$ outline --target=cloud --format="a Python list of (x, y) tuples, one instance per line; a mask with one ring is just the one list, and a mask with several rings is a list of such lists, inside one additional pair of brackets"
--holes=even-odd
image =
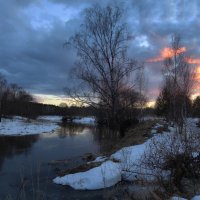
[(171, 48), (167, 47), (163, 48), (160, 52), (160, 55), (156, 57), (152, 58), (150, 58), (146, 61), (149, 62), (159, 62), (163, 61), (168, 58), (172, 58), (176, 53), (177, 55), (185, 52), (186, 52), (186, 47), (181, 47), (176, 51)]
[[(96, 0), (46, 0), (42, 1), (36, 0), (7, 0), (0, 2), (0, 70), (10, 82), (15, 82), (31, 92), (36, 93), (50, 95), (62, 95), (64, 86), (76, 84), (70, 78), (70, 71), (76, 58), (76, 53), (63, 48), (64, 43), (79, 27), (83, 20), (82, 11), (93, 4), (100, 2)], [(188, 49), (188, 53), (198, 61), (200, 52), (199, 24), (200, 14), (198, 11), (200, 8), (200, 2), (197, 0), (184, 2), (180, 0), (176, 1), (144, 0), (131, 0), (119, 2), (126, 8), (125, 16), (133, 38), (130, 42), (129, 55), (141, 61), (145, 61), (152, 58), (161, 60), (164, 56), (163, 52), (169, 47), (170, 37), (172, 33), (180, 33), (182, 36), (183, 46)], [(155, 98), (160, 85), (162, 81), (162, 63), (145, 62), (148, 82), (148, 86), (151, 98)], [(117, 1), (111, 0), (105, 0), (102, 4), (114, 3)]]

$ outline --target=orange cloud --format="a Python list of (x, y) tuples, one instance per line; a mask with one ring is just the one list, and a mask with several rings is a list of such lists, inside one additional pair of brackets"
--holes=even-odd
[(194, 75), (194, 79), (199, 82), (200, 82), (200, 66), (198, 66), (195, 68)]
[(195, 82), (194, 87), (194, 89), (193, 87), (195, 93), (198, 92), (199, 94), (200, 86), (200, 59), (198, 58), (186, 58), (186, 61), (187, 63), (195, 65), (194, 68), (195, 66), (194, 71), (194, 77), (193, 77)]
[(200, 59), (196, 58), (197, 59), (189, 58), (185, 60), (187, 61), (186, 62), (190, 63), (188, 64), (193, 64), (197, 66), (194, 66), (194, 74), (193, 78), (194, 82), (192, 90), (193, 90), (192, 98), (194, 98), (199, 95), (200, 95), (200, 65), (197, 64), (200, 64)]
[(196, 58), (192, 58), (188, 57), (190, 58), (186, 58), (186, 62), (190, 64), (200, 64), (200, 59)]
[(156, 57), (148, 59), (147, 62), (160, 62), (166, 59), (166, 58), (170, 58), (176, 54), (174, 53), (179, 54), (180, 54), (186, 51), (186, 47), (182, 47), (180, 48), (176, 51), (171, 48), (166, 47), (164, 48), (160, 51), (160, 55)]
[[(192, 96), (194, 97), (198, 95), (200, 95), (200, 58), (194, 58), (188, 57), (184, 60), (189, 64), (195, 65), (194, 66), (194, 80), (195, 82), (193, 86), (193, 92)], [(186, 52), (186, 47), (182, 47), (177, 51), (175, 52), (172, 48), (165, 47), (160, 51), (159, 56), (152, 58), (151, 58), (146, 61), (152, 63), (164, 61), (166, 58), (170, 58), (174, 56), (175, 54), (180, 54)]]

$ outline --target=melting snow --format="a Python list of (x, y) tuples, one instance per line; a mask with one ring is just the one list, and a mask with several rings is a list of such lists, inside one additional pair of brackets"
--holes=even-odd
[(0, 124), (0, 135), (27, 135), (44, 133), (48, 133), (54, 131), (57, 127), (58, 126), (56, 123), (48, 122), (33, 121), (29, 121), (25, 118), (21, 117), (14, 117), (11, 119), (5, 119), (3, 118), (1, 123)]
[(93, 117), (85, 117), (78, 119), (74, 119), (73, 122), (76, 123), (84, 124), (93, 125), (95, 124), (95, 118)]
[[(83, 190), (86, 189), (90, 190), (99, 189), (112, 186), (114, 185), (122, 179), (125, 180), (134, 180), (140, 178), (144, 178), (148, 180), (152, 180), (154, 176), (150, 175), (153, 172), (148, 169), (142, 169), (139, 165), (140, 158), (143, 156), (146, 150), (148, 151), (149, 146), (152, 142), (159, 141), (167, 141), (174, 132), (176, 128), (170, 127), (170, 132), (165, 132), (161, 134), (157, 134), (153, 136), (153, 137), (142, 144), (123, 148), (110, 156), (111, 161), (113, 159), (120, 161), (117, 163), (110, 161), (106, 161), (99, 166), (89, 170), (89, 171), (67, 175), (63, 177), (58, 177), (54, 179), (54, 183), (65, 185), (69, 185), (75, 189), (79, 189)], [(166, 172), (162, 172), (163, 176), (166, 177), (168, 176), (169, 172), (165, 171)], [(195, 124), (193, 120), (189, 119), (190, 125), (194, 126)], [(96, 160), (103, 160), (101, 156)], [(159, 124), (156, 124), (156, 128), (160, 126)], [(174, 200), (178, 200), (178, 199), (174, 196)], [(192, 200), (198, 200), (197, 198)], [(199, 196), (195, 197), (196, 198)], [(184, 199), (179, 199), (182, 200)]]
[(66, 175), (62, 177), (58, 177), (53, 180), (54, 183), (65, 185), (70, 185), (72, 188), (80, 190), (93, 190), (97, 189), (106, 188), (114, 185), (120, 181), (121, 181), (121, 172), (120, 165), (111, 161), (107, 161), (98, 167), (96, 167), (85, 172), (81, 172), (79, 173)]

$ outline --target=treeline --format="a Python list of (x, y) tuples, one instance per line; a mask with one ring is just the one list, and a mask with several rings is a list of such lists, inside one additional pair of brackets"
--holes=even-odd
[[(155, 108), (155, 114), (158, 116), (162, 116), (168, 118), (169, 118), (170, 112), (171, 103), (170, 99), (170, 95), (166, 89), (164, 88), (163, 88), (158, 97), (156, 101)], [(187, 96), (185, 96), (185, 104), (187, 112), (187, 117), (196, 117), (200, 118), (200, 96), (198, 96), (193, 100), (189, 99), (191, 98)], [(176, 98), (177, 106), (178, 104), (180, 105), (181, 100), (182, 100), (180, 96), (177, 96)]]
[(33, 102), (23, 102), (17, 101), (19, 102), (13, 101), (5, 101), (7, 102), (3, 102), (3, 106), (2, 113), (3, 116), (11, 116), (15, 115), (24, 116), (30, 118), (36, 118), (37, 116), (44, 115), (51, 115), (70, 116), (89, 116), (94, 115), (94, 112), (92, 108), (90, 107), (78, 107), (74, 106), (68, 107), (62, 107), (53, 105), (49, 105)]
[(90, 107), (78, 107), (74, 106), (68, 107), (63, 107), (52, 105), (48, 105), (35, 102), (35, 100), (31, 94), (30, 94), (21, 87), (20, 87), (16, 84), (9, 84), (4, 77), (0, 74), (0, 121), (2, 116), (10, 116), (15, 115), (24, 116), (30, 118), (35, 118), (40, 115), (53, 115), (72, 116), (79, 116), (94, 115), (94, 110)]
[(5, 111), (6, 113), (8, 109), (12, 109), (8, 106), (10, 106), (10, 101), (17, 108), (20, 103), (22, 104), (26, 102), (33, 102), (34, 100), (32, 96), (26, 91), (22, 88), (16, 84), (9, 84), (3, 76), (3, 75), (0, 74), (0, 121), (3, 114), (5, 114)]

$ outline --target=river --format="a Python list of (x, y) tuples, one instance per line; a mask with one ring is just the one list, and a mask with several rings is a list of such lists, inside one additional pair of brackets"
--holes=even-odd
[(67, 186), (56, 185), (52, 181), (60, 170), (68, 169), (86, 163), (82, 158), (85, 154), (89, 153), (98, 154), (108, 150), (110, 147), (110, 142), (113, 142), (113, 138), (107, 138), (108, 133), (106, 129), (100, 129), (94, 126), (71, 124), (71, 125), (60, 126), (55, 132), (50, 133), (22, 136), (0, 136), (0, 200), (8, 199), (12, 200), (36, 200), (47, 199), (52, 200), (73, 199), (96, 200), (104, 198), (107, 190), (87, 191), (77, 191)]

